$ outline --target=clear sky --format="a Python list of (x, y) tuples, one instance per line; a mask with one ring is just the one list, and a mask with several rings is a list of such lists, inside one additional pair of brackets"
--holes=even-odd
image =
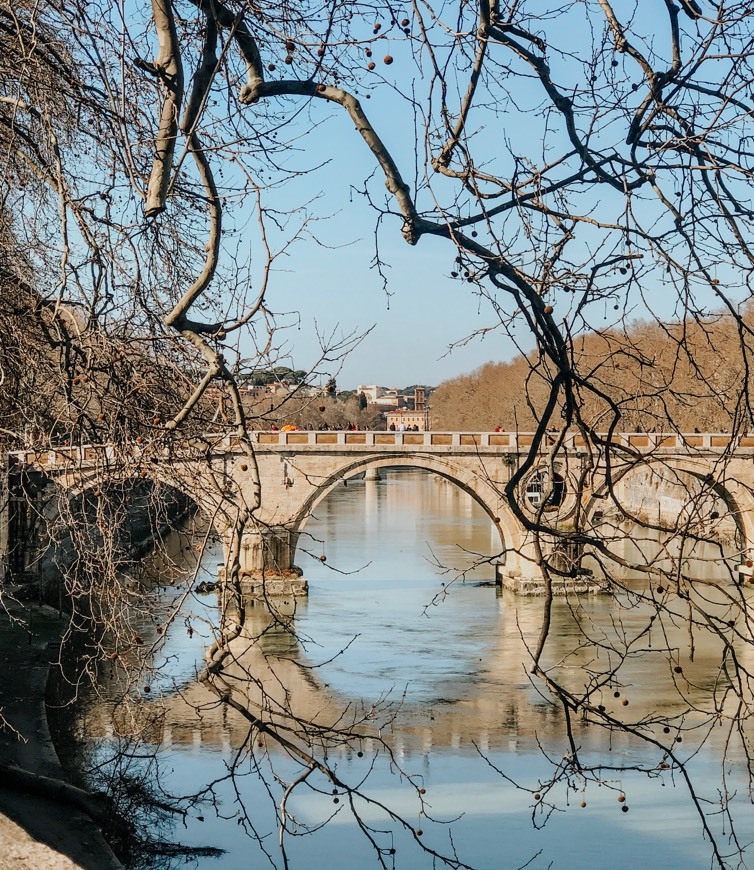
[[(434, 385), (491, 361), (508, 360), (518, 351), (501, 329), (450, 349), (479, 329), (494, 325), (496, 318), (488, 302), (474, 295), (474, 285), (449, 278), (457, 251), (449, 241), (425, 237), (413, 248), (401, 238), (401, 219), (393, 214), (383, 218), (378, 233), (381, 257), (387, 264), (390, 298), (374, 265), (377, 212), (360, 192), (368, 179), (368, 191), (378, 205), (398, 210), (384, 188), (384, 178), (375, 159), (343, 109), (316, 100), (309, 104), (293, 99), (269, 105), (295, 119), (291, 127), (280, 127), (280, 142), (289, 137), (289, 147), (275, 157), (294, 175), (284, 186), (265, 195), (282, 213), (309, 200), (309, 213), (325, 218), (309, 226), (313, 238), (299, 240), (284, 261), (279, 259), (268, 296), (273, 310), (301, 312), (300, 326), (287, 332), (284, 364), (303, 369), (311, 368), (318, 355), (317, 334), (372, 330), (344, 360), (336, 381), (341, 389), (372, 383), (389, 386)], [(413, 191), (421, 187), (424, 206), (434, 203), (422, 177), (423, 131), (408, 95), (415, 94), (419, 105), (428, 87), (411, 58), (407, 42), (391, 39), (385, 48), (396, 58), (388, 68), (379, 62), (374, 73), (365, 74), (358, 96), (364, 109)], [(530, 114), (541, 100), (540, 90), (523, 79), (517, 102), (498, 115), (484, 110), (474, 118), (475, 142), (499, 157), (509, 148), (520, 154), (541, 155), (543, 145), (539, 127)], [(452, 203), (455, 184), (434, 174), (430, 183)], [(562, 31), (577, 25), (560, 16), (558, 26)]]
[[(306, 147), (291, 156), (289, 168), (319, 167), (315, 172), (292, 179), (281, 190), (268, 192), (267, 199), (282, 210), (315, 198), (308, 211), (323, 218), (309, 227), (310, 237), (298, 240), (286, 255), (276, 261), (268, 298), (273, 311), (300, 311), (300, 324), (278, 334), (288, 358), (280, 363), (308, 370), (318, 358), (318, 334), (369, 332), (345, 359), (322, 367), (336, 374), (339, 389), (374, 383), (400, 387), (415, 383), (431, 385), (472, 370), (488, 361), (509, 359), (517, 350), (501, 331), (451, 350), (450, 346), (496, 321), (489, 305), (473, 294), (473, 285), (449, 278), (457, 250), (447, 240), (425, 237), (413, 248), (402, 239), (400, 217), (387, 216), (379, 231), (380, 256), (386, 262), (389, 296), (374, 265), (377, 212), (352, 188), (361, 188), (375, 169), (375, 159), (343, 113), (315, 103), (313, 115), (331, 116), (327, 124), (304, 139)], [(395, 155), (404, 174), (410, 179), (413, 166), (413, 119), (406, 107), (405, 123), (396, 123), (395, 110), (403, 101), (386, 90), (382, 98), (378, 88), (364, 108)], [(385, 191), (381, 176), (371, 183), (370, 190)]]
[[(491, 361), (508, 360), (518, 351), (501, 329), (463, 343), (473, 332), (494, 326), (495, 316), (489, 303), (474, 294), (474, 285), (449, 278), (456, 252), (449, 241), (425, 237), (413, 249), (402, 240), (400, 217), (388, 214), (378, 224), (378, 214), (361, 192), (368, 181), (369, 194), (378, 205), (396, 208), (386, 193), (381, 170), (343, 109), (322, 102), (291, 99), (275, 103), (273, 108), (294, 123), (280, 126), (280, 143), (289, 142), (275, 157), (290, 174), (287, 184), (264, 193), (266, 204), (278, 210), (274, 219), (285, 224), (275, 238), (275, 220), (266, 221), (275, 245), (288, 238), (300, 217), (292, 212), (308, 202), (308, 214), (316, 217), (299, 240), (275, 264), (267, 299), (273, 312), (298, 312), (280, 319), (295, 324), (275, 336), (283, 354), (273, 361), (300, 369), (312, 369), (319, 356), (317, 335), (347, 335), (370, 331), (347, 357), (318, 366), (315, 382), (334, 374), (341, 390), (369, 383), (400, 387), (415, 383), (434, 385)], [(365, 76), (361, 88), (370, 87), (370, 101), (362, 91), (362, 105), (412, 188), (422, 187), (422, 158), (414, 152), (424, 147), (422, 132), (416, 128), (411, 102), (402, 95), (417, 93), (418, 104), (425, 86), (410, 59), (407, 46), (398, 41), (389, 45), (396, 62)], [(682, 315), (676, 291), (663, 285), (662, 275), (648, 274), (643, 285), (632, 284), (630, 291), (618, 281), (620, 291), (589, 302), (577, 316), (574, 312), (575, 296), (558, 292), (552, 299), (558, 317), (569, 321), (569, 331), (606, 327), (650, 314), (669, 321)], [(511, 101), (495, 113), (482, 109), (474, 139), (481, 152), (498, 157), (505, 172), (505, 154), (530, 155), (534, 161), (550, 158), (541, 152), (553, 144), (552, 120), (544, 142), (539, 116), (540, 89), (523, 79), (515, 104)], [(624, 196), (588, 189), (577, 206), (586, 215), (599, 206), (601, 219), (619, 226), (625, 206)], [(588, 39), (565, 14), (557, 18), (558, 34), (563, 41)], [(598, 247), (597, 237), (581, 226), (578, 235), (585, 263)], [(657, 205), (653, 192), (635, 194), (632, 209), (638, 214)], [(246, 213), (247, 225), (237, 238), (257, 258), (252, 219)], [(389, 281), (387, 294), (374, 263), (376, 237)], [(444, 198), (450, 183), (435, 175), (431, 182)], [(579, 69), (561, 71), (565, 81), (578, 81)], [(668, 215), (653, 225), (650, 210), (646, 222), (659, 234)], [(526, 239), (511, 239), (511, 250), (525, 250)], [(611, 128), (601, 133), (607, 140), (617, 134)], [(433, 202), (424, 185), (424, 205)], [(570, 61), (566, 55), (557, 56), (567, 68)], [(710, 294), (711, 309), (720, 303)], [(251, 357), (252, 347), (241, 349)], [(621, 126), (618, 140), (626, 136)]]
[(382, 250), (390, 266), (389, 297), (376, 270), (369, 267), (374, 253), (373, 239), (361, 236), (346, 248), (334, 253), (305, 243), (292, 255), (288, 272), (276, 275), (270, 295), (272, 302), (301, 312), (300, 330), (294, 327), (282, 334), (296, 368), (308, 368), (318, 355), (317, 334), (346, 334), (371, 330), (344, 359), (337, 380), (341, 389), (372, 383), (400, 387), (415, 383), (437, 385), (440, 381), (474, 369), (488, 361), (508, 358), (516, 351), (503, 333), (494, 333), (451, 350), (449, 346), (495, 321), (487, 303), (472, 295), (467, 285), (448, 276), (454, 250), (444, 240), (426, 239), (413, 249), (401, 241), (397, 220), (393, 229), (397, 237)]

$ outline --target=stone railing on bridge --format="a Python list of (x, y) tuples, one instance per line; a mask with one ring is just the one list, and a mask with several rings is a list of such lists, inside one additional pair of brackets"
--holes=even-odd
[[(263, 446), (319, 446), (416, 447), (493, 448), (520, 451), (528, 450), (534, 442), (536, 433), (514, 432), (491, 432), (395, 431), (326, 431), (297, 430), (293, 431), (259, 431), (250, 433), (253, 443)], [(754, 448), (754, 435), (733, 436), (726, 433), (702, 433), (680, 434), (656, 433), (615, 433), (610, 440), (611, 444), (642, 451), (661, 449), (721, 450), (733, 448)], [(585, 446), (585, 440), (580, 433), (567, 433), (563, 441), (564, 449), (578, 450)], [(542, 445), (544, 451), (557, 442), (558, 434), (546, 433)], [(607, 439), (607, 434), (600, 434), (598, 438)], [(227, 442), (230, 447), (235, 438)]]
[[(527, 452), (535, 440), (535, 433), (523, 432), (370, 431), (312, 430), (277, 431), (264, 430), (249, 432), (253, 444), (261, 448), (336, 448), (358, 451), (364, 448), (372, 450), (406, 448), (410, 450), (439, 448), (476, 451)], [(754, 450), (754, 434), (736, 436), (726, 433), (614, 433), (609, 444), (644, 453), (662, 450), (699, 451)], [(10, 456), (15, 461), (38, 466), (78, 465), (116, 463), (123, 460), (123, 453), (118, 454), (111, 445), (77, 447), (61, 446), (36, 451), (11, 451)], [(241, 446), (237, 437), (219, 434), (208, 434), (202, 438), (181, 445), (184, 449), (193, 445), (204, 448), (210, 445), (215, 452), (234, 452)], [(585, 447), (586, 441), (580, 433), (566, 433), (561, 449), (577, 452)], [(542, 442), (542, 452), (546, 451), (556, 443), (557, 434), (547, 433)], [(154, 456), (154, 446), (133, 444), (132, 451), (135, 458), (147, 450)], [(161, 450), (167, 458), (170, 454), (169, 448), (158, 448), (157, 456)], [(604, 441), (608, 435), (603, 433), (596, 436)]]

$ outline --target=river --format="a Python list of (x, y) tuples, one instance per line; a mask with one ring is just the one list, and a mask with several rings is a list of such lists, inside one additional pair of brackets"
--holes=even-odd
[[(376, 709), (393, 761), (373, 738), (329, 751), (341, 781), (360, 785), (366, 799), (356, 798), (359, 826), (343, 794), (333, 795), (331, 784), (314, 776), (291, 797), (286, 851), (291, 868), (347, 870), (376, 867), (425, 868), (440, 866), (418, 843), (477, 868), (710, 867), (712, 851), (683, 777), (662, 748), (673, 749), (686, 764), (709, 823), (725, 851), (736, 851), (726, 838), (728, 823), (719, 813), (720, 777), (725, 774), (732, 813), (744, 843), (754, 835), (742, 759), (731, 746), (723, 763), (723, 737), (700, 727), (704, 719), (689, 707), (707, 708), (719, 673), (718, 641), (698, 638), (693, 661), (684, 656), (683, 600), (660, 646), (647, 628), (649, 610), (630, 596), (584, 596), (576, 602), (556, 601), (547, 661), (567, 684), (581, 685), (584, 673), (604, 669), (617, 632), (626, 642), (627, 661), (600, 697), (616, 720), (640, 727), (651, 742), (614, 729), (573, 723), (583, 765), (604, 765), (599, 774), (583, 776), (566, 762), (570, 753), (562, 712), (527, 671), (525, 646), (534, 644), (542, 615), (541, 599), (519, 599), (496, 588), (490, 559), (500, 547), (492, 522), (469, 497), (449, 483), (422, 471), (390, 470), (378, 481), (349, 481), (321, 503), (300, 541), (297, 560), (310, 584), (309, 598), (296, 604), (293, 622), (275, 625), (259, 607), (250, 618), (249, 633), (257, 641), (238, 656), (252, 673), (275, 673), (289, 693), (288, 702), (303, 715), (335, 718), (337, 710)], [(239, 753), (247, 728), (192, 680), (217, 611), (214, 594), (188, 599), (193, 616), (172, 622), (145, 703), (164, 715), (148, 735), (157, 747), (161, 788), (171, 795), (195, 794), (212, 781), (211, 800), (191, 806), (185, 820), (161, 833), (187, 844), (219, 846), (227, 851), (219, 858), (196, 858), (196, 867), (229, 870), (285, 865), (279, 848), (275, 804), (300, 769), (268, 740)], [(82, 715), (81, 725), (103, 758), (112, 744), (108, 705), (94, 703)], [(199, 577), (213, 577), (220, 552), (210, 545), (199, 567)], [(683, 659), (683, 674), (675, 674), (660, 648), (669, 646)], [(384, 806), (408, 820), (409, 830), (385, 815)], [(227, 778), (229, 765), (240, 758), (235, 779)], [(370, 838), (383, 850), (379, 858)]]

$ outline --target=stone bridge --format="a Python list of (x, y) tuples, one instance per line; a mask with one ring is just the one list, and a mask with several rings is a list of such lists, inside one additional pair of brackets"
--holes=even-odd
[[(469, 432), (278, 431), (252, 433), (263, 501), (241, 542), (241, 570), (254, 594), (263, 582), (268, 593), (304, 594), (307, 585), (294, 565), (297, 541), (317, 505), (336, 487), (352, 477), (398, 466), (426, 469), (450, 481), (472, 496), (489, 516), (501, 537), (497, 579), (505, 586), (525, 593), (541, 582), (540, 559), (532, 537), (504, 499), (504, 486), (535, 444), (534, 434), (511, 432)], [(589, 588), (588, 572), (581, 571), (582, 552), (569, 548), (568, 533), (577, 512), (595, 532), (619, 540), (621, 523), (628, 516), (650, 521), (672, 531), (685, 530), (726, 541), (735, 561), (754, 546), (754, 436), (733, 436), (723, 433), (663, 434), (617, 433), (606, 447), (585, 442), (580, 433), (568, 433), (555, 451), (556, 435), (547, 435), (534, 457), (534, 466), (522, 482), (521, 502), (533, 520), (539, 512), (559, 533), (545, 542), (544, 553), (559, 556), (561, 567), (572, 574), (571, 586)], [(122, 479), (145, 477), (169, 485), (190, 496), (213, 525), (229, 553), (236, 511), (251, 503), (255, 475), (236, 438), (210, 435), (167, 448), (156, 444), (136, 445), (125, 455), (108, 446), (63, 447), (39, 452), (17, 452), (10, 454), (10, 468), (19, 465), (45, 475), (63, 490), (95, 491), (115, 475)]]

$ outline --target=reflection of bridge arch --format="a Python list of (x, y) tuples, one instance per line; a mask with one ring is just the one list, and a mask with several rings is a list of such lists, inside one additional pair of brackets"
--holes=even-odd
[(447, 459), (424, 456), (396, 456), (392, 457), (376, 456), (365, 456), (345, 465), (325, 480), (309, 495), (292, 522), (292, 530), (297, 537), (320, 503), (342, 483), (367, 471), (393, 467), (408, 468), (431, 472), (453, 484), (472, 498), (487, 514), (497, 530), (500, 541), (500, 550), (503, 554), (521, 546), (523, 530), (508, 506), (501, 491), (490, 480), (485, 480)]
[[(511, 739), (541, 751), (540, 740), (562, 749), (563, 725), (557, 705), (546, 704), (527, 675), (531, 653), (541, 627), (541, 609), (509, 599), (497, 609), (495, 642), (481, 651), (475, 678), (456, 685), (463, 697), (447, 696), (443, 685), (442, 698), (395, 703), (401, 708), (397, 724), (381, 731), (394, 748), (419, 754), (439, 745), (475, 749), (510, 747)], [(224, 672), (236, 698), (265, 721), (291, 728), (303, 739), (311, 739), (311, 729), (297, 731), (298, 723), (291, 716), (316, 724), (323, 734), (358, 719), (357, 712), (376, 711), (381, 703), (332, 686), (325, 666), (322, 671), (290, 635), (283, 615), (256, 608), (249, 611), (242, 636), (230, 643), (231, 656)], [(201, 684), (191, 680), (174, 693), (166, 680), (164, 697), (156, 702), (160, 684), (153, 686), (145, 711), (154, 713), (154, 724), (141, 735), (149, 741), (232, 749), (249, 741), (249, 724)], [(700, 634), (693, 659), (683, 665), (691, 680), (683, 689), (676, 683), (664, 657), (629, 657), (622, 665), (621, 676), (627, 686), (646, 686), (649, 678), (654, 691), (635, 691), (631, 696), (631, 722), (651, 717), (688, 715), (689, 701), (701, 703), (704, 689), (718, 677), (722, 641), (716, 634)], [(549, 637), (548, 660), (569, 689), (579, 692), (585, 671), (595, 668), (593, 645), (573, 644), (574, 632), (582, 631), (583, 611), (566, 602), (555, 602), (553, 619), (560, 629)], [(639, 632), (647, 615), (633, 608), (625, 610), (586, 604), (590, 624), (616, 641), (624, 624), (630, 632)], [(112, 704), (85, 705), (87, 734), (112, 735)], [(365, 739), (343, 742), (369, 753), (378, 746), (369, 741), (377, 736), (379, 715), (366, 717), (356, 728)], [(579, 732), (580, 739), (617, 750), (626, 735), (591, 729)], [(663, 626), (665, 646), (682, 650), (688, 643), (687, 624), (670, 622)], [(618, 720), (626, 715), (620, 699), (615, 699), (609, 683), (590, 697), (593, 704), (603, 703)], [(124, 727), (133, 728), (138, 716), (123, 719)]]

